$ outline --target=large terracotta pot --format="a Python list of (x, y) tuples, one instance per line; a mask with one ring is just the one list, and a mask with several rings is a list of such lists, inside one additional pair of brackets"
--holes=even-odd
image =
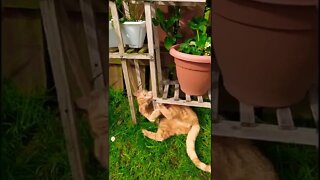
[(175, 61), (176, 67), (177, 77), (182, 91), (189, 95), (199, 96), (203, 95), (207, 93), (210, 87), (211, 83), (211, 56), (204, 56), (192, 55), (180, 52), (176, 50), (180, 45), (174, 45), (169, 52), (174, 58), (174, 63)]
[(287, 0), (280, 0), (276, 1), (268, 0), (259, 0), (259, 2), (252, 0), (214, 0), (212, 11), (213, 15), (212, 22), (212, 30), (215, 54), (222, 74), (224, 85), (228, 92), (243, 103), (259, 106), (270, 107), (279, 107), (288, 106), (296, 103), (303, 99), (311, 86), (315, 81), (318, 69), (317, 54), (317, 18), (316, 7), (311, 5), (313, 1), (307, 0), (303, 1)]

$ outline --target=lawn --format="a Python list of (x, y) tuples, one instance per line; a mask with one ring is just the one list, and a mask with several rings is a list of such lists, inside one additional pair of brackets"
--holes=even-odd
[[(109, 179), (152, 179), (155, 177), (161, 177), (161, 179), (210, 179), (210, 174), (202, 171), (195, 167), (195, 166), (186, 154), (186, 135), (174, 136), (162, 142), (157, 142), (143, 136), (141, 129), (147, 129), (155, 132), (157, 130), (157, 126), (147, 120), (138, 113), (137, 114), (137, 125), (134, 125), (132, 122), (127, 99), (122, 93), (111, 89), (110, 91), (109, 116), (110, 120), (109, 125), (109, 137), (115, 136), (115, 142), (109, 141), (110, 146), (109, 155), (110, 172)], [(201, 126), (201, 129), (196, 142), (196, 151), (199, 157), (199, 159), (206, 163), (211, 163), (211, 120), (210, 122), (211, 116), (210, 109), (196, 108), (195, 111), (197, 112)], [(137, 103), (136, 106), (137, 111)]]
[[(23, 95), (6, 82), (2, 85), (1, 104), (1, 179), (11, 180), (30, 179), (71, 179), (71, 175), (63, 133), (58, 113), (55, 94), (51, 91), (47, 92), (38, 91), (28, 96)], [(127, 98), (122, 91), (110, 90), (109, 101), (109, 137), (115, 136), (115, 142), (109, 141), (110, 148), (109, 161), (109, 175), (106, 170), (102, 169), (92, 155), (92, 140), (90, 136), (88, 127), (81, 115), (77, 113), (88, 179), (96, 180), (115, 179), (155, 179), (152, 177), (158, 177), (162, 179), (209, 179), (210, 175), (197, 169), (190, 160), (186, 153), (185, 140), (186, 136), (182, 135), (169, 138), (163, 142), (158, 142), (142, 137), (141, 129), (144, 128), (149, 130), (156, 131), (157, 127), (137, 113), (138, 125), (133, 125), (131, 119)], [(313, 180), (318, 179), (318, 152), (314, 147), (308, 146), (266, 142), (257, 142), (257, 144), (268, 158), (272, 161), (281, 180)], [(201, 130), (196, 143), (196, 150), (199, 157), (203, 162), (210, 163), (210, 110), (202, 108), (195, 108), (200, 120)]]
[[(66, 148), (63, 131), (57, 108), (56, 96), (51, 92), (37, 91), (27, 96), (22, 94), (6, 82), (2, 83), (1, 104), (1, 179), (10, 180), (33, 180), (37, 179), (62, 180), (67, 180), (71, 179), (71, 175)], [(88, 127), (83, 118), (78, 114), (78, 119), (81, 139), (84, 152), (84, 159), (89, 180), (103, 180), (107, 179), (107, 171), (101, 168), (93, 157), (91, 148), (92, 144), (92, 140), (90, 136)]]

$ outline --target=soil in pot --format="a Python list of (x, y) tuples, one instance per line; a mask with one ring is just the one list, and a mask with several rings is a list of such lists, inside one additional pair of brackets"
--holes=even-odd
[(302, 6), (298, 5), (292, 6), (288, 5), (289, 0), (286, 1), (287, 5), (278, 5), (270, 3), (257, 2), (246, 0), (242, 1), (228, 0), (216, 0), (213, 7), (212, 30), (215, 54), (221, 71), (225, 87), (229, 93), (243, 103), (250, 104), (255, 106), (274, 107), (280, 107), (289, 106), (302, 100), (311, 86), (315, 81), (318, 69), (317, 54), (317, 29), (316, 8), (308, 5)]
[(174, 57), (174, 61), (176, 65), (176, 71), (178, 80), (182, 91), (188, 95), (199, 96), (206, 94), (210, 88), (211, 82), (211, 56), (202, 56), (192, 55), (180, 52), (176, 50), (180, 45), (175, 45), (170, 49), (169, 53)]

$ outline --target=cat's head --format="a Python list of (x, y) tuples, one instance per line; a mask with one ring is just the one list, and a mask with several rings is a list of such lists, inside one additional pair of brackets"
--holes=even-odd
[(142, 104), (146, 102), (148, 103), (152, 102), (153, 97), (152, 92), (153, 91), (141, 90), (140, 89), (136, 91), (133, 95), (137, 97), (138, 104)]

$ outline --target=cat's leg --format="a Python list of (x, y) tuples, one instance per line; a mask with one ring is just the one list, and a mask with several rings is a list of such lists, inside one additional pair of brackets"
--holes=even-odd
[(147, 118), (150, 122), (155, 122), (155, 121), (161, 114), (160, 110), (159, 109), (155, 109)]
[(165, 105), (161, 104), (157, 104), (157, 109), (159, 109), (161, 113), (165, 118), (169, 119), (173, 119), (174, 115), (174, 114), (167, 109)]
[(170, 137), (170, 134), (160, 129), (157, 130), (159, 131), (155, 132), (157, 133), (149, 131), (144, 129), (142, 129), (142, 131), (144, 135), (145, 136), (156, 141), (162, 141)]

